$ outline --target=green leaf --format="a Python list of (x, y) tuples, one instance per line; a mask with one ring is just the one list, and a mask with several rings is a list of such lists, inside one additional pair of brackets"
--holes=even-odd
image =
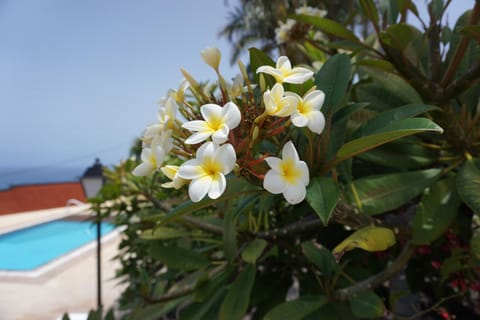
[(320, 177), (312, 180), (308, 186), (307, 191), (306, 200), (309, 204), (314, 210), (321, 220), (324, 225), (326, 226), (335, 207), (340, 196), (340, 193), (337, 184), (332, 178)]
[(390, 94), (394, 96), (403, 101), (402, 105), (409, 104), (422, 104), (422, 99), (415, 89), (406, 81), (398, 75), (391, 73), (379, 70), (378, 68), (372, 68), (364, 67), (360, 68), (367, 73), (375, 82), (376, 84), (380, 86)]
[(367, 291), (354, 295), (349, 301), (351, 310), (354, 315), (360, 318), (366, 318), (371, 319), (380, 317), (384, 315), (385, 311), (385, 307), (381, 298), (376, 294), (372, 291)]
[(352, 134), (352, 138), (356, 138), (372, 134), (381, 130), (391, 123), (395, 121), (401, 120), (417, 116), (429, 111), (434, 110), (439, 108), (431, 105), (419, 104), (409, 104), (382, 112), (373, 118), (369, 120), (357, 130)]
[(237, 253), (237, 235), (236, 224), (237, 220), (234, 212), (230, 206), (228, 206), (225, 211), (223, 223), (223, 241), (225, 256), (229, 263), (233, 263)]
[(165, 303), (148, 305), (136, 310), (130, 314), (130, 319), (154, 320), (161, 319), (165, 315), (169, 313), (179, 305), (184, 302), (189, 298), (187, 297), (182, 297), (177, 299), (172, 300)]
[(357, 66), (361, 66), (374, 67), (380, 69), (387, 72), (393, 72), (395, 71), (395, 67), (389, 62), (385, 60), (373, 59), (364, 59), (357, 61), (353, 64)]
[(327, 303), (327, 298), (323, 296), (313, 296), (311, 297), (301, 297), (296, 300), (286, 302), (278, 305), (271, 310), (265, 315), (264, 320), (300, 320), (321, 307)]
[(330, 278), (334, 275), (338, 268), (338, 264), (336, 262), (334, 257), (329, 250), (323, 247), (317, 246), (311, 241), (302, 243), (302, 250), (305, 257), (312, 263), (319, 268), (321, 272), (325, 277)]
[(148, 240), (157, 240), (161, 239), (162, 240), (180, 238), (185, 237), (189, 237), (190, 233), (182, 230), (166, 227), (156, 227), (158, 228), (144, 230), (140, 235), (140, 238)]
[(395, 236), (392, 230), (388, 228), (382, 227), (371, 226), (367, 226), (354, 232), (333, 249), (333, 254), (338, 257), (344, 254), (342, 253), (358, 248), (372, 252), (383, 251), (394, 245), (396, 242)]
[(351, 76), (351, 67), (350, 58), (344, 54), (337, 54), (327, 60), (315, 77), (315, 83), (318, 89), (323, 91), (325, 94), (325, 100), (322, 109), (324, 113), (334, 112), (339, 105), (345, 98)]
[(475, 258), (480, 260), (480, 229), (476, 229), (478, 230), (475, 230), (472, 236), (470, 243), (470, 249), (471, 253)]
[(248, 263), (252, 263), (253, 265), (256, 261), (261, 255), (265, 248), (268, 242), (262, 239), (255, 239), (249, 243), (243, 251), (241, 255), (243, 260), (247, 262)]
[(411, 135), (424, 132), (433, 132), (442, 133), (443, 129), (429, 119), (423, 118), (409, 118), (400, 120), (393, 121), (388, 125), (381, 129), (374, 132), (373, 134), (350, 141), (342, 146), (342, 147), (337, 153), (337, 163), (361, 153), (365, 152), (383, 144)]
[(226, 288), (221, 288), (213, 293), (209, 296), (207, 301), (200, 303), (196, 303), (192, 304), (185, 308), (181, 309), (180, 319), (185, 320), (200, 320), (205, 319), (205, 315), (209, 312), (214, 305), (218, 303), (225, 293)]
[(242, 320), (247, 311), (249, 306), (250, 297), (255, 279), (256, 268), (255, 265), (248, 264), (231, 285), (225, 298), (222, 303), (219, 314), (219, 320)]
[(480, 215), (480, 171), (476, 165), (474, 159), (470, 159), (465, 162), (463, 166), (460, 170), (457, 176), (457, 186), (458, 192), (460, 196), (465, 203), (472, 211), (478, 215)]
[(476, 41), (480, 42), (480, 25), (469, 25), (464, 27), (462, 27), (460, 32), (463, 34), (473, 38), (477, 40)]
[[(362, 206), (362, 211), (371, 215), (383, 213), (387, 211), (392, 210), (399, 207), (420, 194), (440, 177), (441, 169), (429, 169), (409, 172), (369, 176), (354, 181), (354, 185)], [(352, 199), (353, 195), (349, 194)]]
[[(275, 63), (267, 54), (260, 50), (256, 48), (252, 47), (253, 48), (249, 48), (250, 64), (250, 68), (252, 73), (255, 77), (256, 84), (257, 83), (259, 83), (259, 74), (256, 73), (256, 71), (260, 66), (264, 66), (266, 65), (275, 67)], [(275, 82), (273, 79), (267, 78), (265, 78), (268, 83), (271, 88)]]
[(360, 41), (353, 32), (348, 29), (340, 23), (330, 19), (313, 16), (307, 15), (293, 15), (291, 18), (298, 21), (311, 25), (319, 29), (324, 32), (338, 37), (344, 39), (348, 40), (359, 43)]
[(375, 3), (371, 0), (359, 0), (360, 6), (363, 12), (371, 21), (377, 28), (378, 26), (378, 12)]
[(378, 147), (360, 155), (358, 157), (363, 160), (378, 165), (390, 168), (403, 169), (412, 169), (425, 167), (438, 160), (438, 155), (433, 151), (417, 143), (416, 139), (403, 138)]
[(171, 246), (164, 246), (162, 242), (158, 241), (151, 244), (150, 251), (150, 256), (158, 260), (169, 267), (169, 268), (181, 270), (193, 270), (203, 268), (209, 264), (209, 260), (205, 257), (195, 251), (179, 247)]
[(412, 228), (412, 243), (419, 245), (427, 245), (442, 235), (455, 218), (460, 204), (460, 200), (455, 189), (455, 181), (452, 179), (445, 179), (439, 181), (431, 187), (426, 190), (416, 210)]
[(402, 51), (418, 36), (420, 32), (417, 29), (410, 25), (402, 23), (398, 24), (395, 24), (388, 27), (385, 31), (380, 33), (380, 38), (382, 42), (395, 49)]

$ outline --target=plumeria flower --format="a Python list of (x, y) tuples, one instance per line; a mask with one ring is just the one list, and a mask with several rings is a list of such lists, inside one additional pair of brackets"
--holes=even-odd
[(277, 44), (282, 44), (288, 42), (289, 39), (290, 41), (290, 33), (296, 23), (296, 21), (292, 19), (287, 19), (286, 22), (279, 22), (279, 26), (275, 29), (275, 37)]
[(276, 63), (276, 68), (269, 66), (262, 66), (257, 69), (255, 73), (264, 73), (268, 74), (272, 76), (276, 79), (277, 83), (284, 83), (301, 84), (312, 78), (313, 72), (306, 68), (300, 67), (296, 67), (292, 68), (290, 61), (287, 56), (280, 56)]
[(178, 174), (179, 166), (169, 165), (167, 165), (159, 169), (172, 181), (164, 183), (161, 186), (165, 188), (173, 188), (178, 190), (179, 189), (189, 182), (189, 180), (184, 179), (179, 176)]
[(291, 116), (291, 120), (293, 124), (297, 127), (307, 127), (313, 132), (317, 134), (321, 134), (325, 126), (325, 119), (324, 115), (319, 111), (324, 102), (325, 98), (325, 94), (320, 90), (314, 90), (309, 92), (302, 98), (296, 94), (288, 92), (287, 95), (295, 95), (299, 102), (297, 105), (297, 109)]
[(211, 137), (216, 144), (220, 144), (226, 142), (228, 138), (229, 131), (238, 126), (241, 120), (241, 114), (236, 104), (232, 102), (228, 102), (222, 107), (215, 104), (209, 104), (203, 105), (200, 109), (202, 116), (204, 120), (195, 120), (184, 123), (182, 127), (194, 132), (196, 132), (185, 140), (185, 144), (196, 144), (204, 141)]
[(159, 145), (154, 144), (149, 149), (148, 147), (143, 149), (141, 155), (141, 164), (136, 167), (132, 172), (133, 175), (138, 176), (148, 176), (154, 171), (159, 168), (166, 154), (165, 150)]
[(295, 11), (296, 14), (300, 14), (305, 15), (320, 17), (324, 17), (327, 15), (327, 11), (325, 10), (320, 9), (308, 6), (304, 6), (297, 8)]
[(266, 90), (263, 96), (266, 114), (273, 116), (282, 117), (290, 116), (296, 110), (299, 101), (297, 96), (291, 95), (286, 96), (284, 92), (284, 87), (278, 83), (273, 86), (271, 90)]
[(178, 108), (178, 106), (174, 100), (174, 99), (170, 97), (165, 101), (165, 106), (161, 107), (157, 114), (158, 122), (147, 127), (144, 134), (142, 139), (144, 142), (149, 144), (155, 137), (161, 135), (163, 131), (173, 129), (175, 125), (176, 116)]
[(205, 142), (197, 151), (196, 158), (187, 161), (181, 165), (178, 171), (178, 177), (191, 181), (188, 192), (190, 198), (193, 202), (197, 202), (204, 198), (207, 193), (209, 198), (216, 199), (220, 197), (224, 192), (226, 187), (226, 180), (225, 176), (233, 170), (236, 162), (236, 156), (234, 148), (231, 144), (225, 144), (220, 146), (212, 142)]
[(306, 193), (306, 187), (309, 183), (309, 172), (308, 167), (305, 162), (300, 160), (297, 152), (293, 144), (290, 140), (284, 146), (282, 150), (282, 159), (275, 157), (267, 157), (265, 160), (271, 169), (266, 174), (263, 183), (264, 188), (272, 194), (278, 194), (282, 193), (285, 199), (291, 204), (297, 204), (304, 200)]
[(189, 84), (187, 80), (183, 79), (180, 84), (178, 89), (177, 90), (169, 89), (166, 96), (159, 100), (160, 105), (165, 106), (169, 98), (173, 98), (177, 103), (183, 103), (184, 99), (185, 90), (188, 88)]
[(221, 59), (221, 53), (218, 48), (212, 47), (207, 47), (207, 48), (200, 52), (203, 60), (207, 64), (217, 72), (218, 72), (219, 66)]

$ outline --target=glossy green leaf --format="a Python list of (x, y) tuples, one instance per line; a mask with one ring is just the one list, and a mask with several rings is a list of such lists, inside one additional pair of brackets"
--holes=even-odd
[(305, 257), (318, 268), (325, 277), (329, 278), (333, 276), (338, 269), (338, 265), (335, 260), (334, 256), (332, 255), (330, 251), (323, 247), (318, 246), (313, 243), (309, 241), (302, 244), (302, 250)]
[(130, 315), (130, 319), (154, 320), (160, 319), (174, 309), (179, 305), (184, 302), (189, 298), (187, 297), (182, 297), (160, 304), (153, 304), (145, 306), (139, 309), (133, 311)]
[(480, 42), (480, 25), (468, 25), (470, 26), (466, 26), (461, 29), (461, 33), (465, 35), (469, 36), (475, 39), (476, 39), (476, 41)]
[(352, 134), (352, 139), (357, 138), (363, 136), (370, 135), (381, 130), (392, 122), (409, 118), (417, 116), (429, 111), (434, 110), (439, 108), (431, 105), (419, 104), (409, 104), (400, 107), (394, 108), (390, 110), (382, 112), (373, 118), (369, 120)]
[[(256, 83), (259, 83), (259, 74), (256, 73), (256, 70), (261, 66), (262, 66), (266, 65), (275, 67), (275, 63), (267, 54), (260, 50), (256, 48), (252, 47), (253, 48), (249, 48), (250, 66), (251, 71), (253, 74), (255, 78)], [(264, 79), (266, 80), (269, 87), (272, 87), (275, 82), (273, 78), (267, 77)]]
[(209, 260), (198, 252), (191, 250), (179, 247), (171, 246), (164, 246), (162, 242), (158, 241), (151, 244), (150, 251), (150, 255), (170, 268), (174, 269), (183, 270), (193, 270), (203, 268), (209, 264)]
[(457, 186), (458, 192), (461, 198), (470, 209), (478, 215), (480, 215), (480, 169), (476, 166), (474, 158), (466, 161), (458, 173), (457, 178)]
[(370, 319), (382, 317), (385, 313), (385, 307), (383, 302), (381, 298), (376, 294), (372, 291), (366, 291), (355, 295), (351, 297), (349, 301), (351, 310), (354, 315), (360, 318), (366, 318)]
[(388, 27), (385, 31), (380, 34), (380, 38), (385, 44), (398, 50), (403, 51), (408, 45), (414, 41), (416, 37), (421, 33), (412, 26), (408, 24), (401, 23), (399, 24), (395, 24)]
[(221, 305), (219, 315), (219, 320), (242, 320), (248, 310), (251, 293), (255, 279), (256, 269), (255, 265), (248, 264), (237, 277), (234, 282), (230, 286), (226, 296)]
[(378, 12), (375, 3), (371, 0), (359, 0), (360, 7), (365, 15), (375, 26), (378, 26), (379, 17), (378, 16)]
[(344, 160), (352, 157), (358, 154), (362, 153), (389, 142), (411, 135), (424, 132), (431, 132), (442, 133), (443, 129), (429, 119), (423, 118), (410, 118), (393, 121), (381, 129), (376, 131), (370, 135), (364, 136), (346, 143), (342, 147), (337, 153), (337, 163)]
[(415, 89), (406, 81), (398, 75), (391, 73), (379, 70), (378, 68), (372, 68), (362, 67), (362, 70), (366, 72), (375, 82), (390, 94), (397, 97), (403, 101), (402, 105), (411, 104), (422, 104), (422, 99)]
[(357, 66), (364, 66), (377, 68), (387, 72), (391, 72), (395, 71), (395, 67), (389, 62), (385, 60), (375, 59), (361, 59), (363, 60), (356, 61), (355, 64)]
[(332, 178), (320, 177), (321, 178), (316, 178), (311, 181), (307, 189), (306, 200), (309, 204), (314, 210), (321, 220), (324, 225), (326, 226), (335, 207), (340, 196), (340, 194), (337, 183)]
[(207, 282), (200, 286), (196, 286), (195, 290), (191, 299), (195, 302), (203, 302), (208, 300), (214, 293), (218, 291), (227, 284), (227, 282), (234, 270), (233, 266), (229, 266), (221, 271), (216, 275), (209, 279)]
[(388, 228), (382, 227), (371, 226), (367, 226), (354, 232), (333, 249), (333, 254), (338, 257), (344, 254), (342, 253), (358, 248), (372, 252), (383, 251), (394, 245), (396, 242), (395, 236), (392, 230)]
[(194, 303), (185, 308), (181, 308), (180, 319), (185, 320), (204, 320), (206, 315), (215, 304), (217, 304), (224, 295), (227, 288), (220, 288), (220, 289), (212, 293), (205, 302), (198, 303)]
[(255, 239), (249, 243), (242, 252), (241, 256), (244, 261), (254, 264), (256, 261), (261, 255), (267, 245), (267, 241), (262, 239)]
[(237, 254), (237, 233), (236, 224), (237, 220), (234, 212), (230, 206), (228, 206), (225, 211), (223, 222), (223, 241), (225, 257), (229, 263), (233, 262)]
[(344, 54), (337, 54), (327, 60), (315, 77), (315, 83), (318, 89), (322, 90), (325, 94), (325, 99), (322, 110), (325, 113), (333, 112), (345, 98), (349, 84), (351, 75), (351, 65), (350, 58)]
[(264, 320), (300, 320), (321, 307), (327, 303), (327, 298), (323, 296), (315, 296), (311, 297), (301, 297), (296, 300), (286, 302), (276, 306), (265, 315)]
[[(373, 215), (382, 213), (399, 207), (416, 196), (421, 195), (425, 188), (431, 185), (440, 177), (441, 169), (430, 169), (399, 173), (380, 175), (369, 176), (354, 181), (354, 185), (361, 203), (363, 212)], [(353, 195), (349, 194), (352, 200)]]
[(358, 155), (359, 158), (365, 161), (378, 165), (390, 168), (403, 169), (410, 169), (423, 168), (438, 160), (438, 154), (430, 149), (424, 147), (417, 143), (416, 139), (407, 138), (403, 138), (378, 147), (362, 154)]
[(144, 230), (140, 235), (140, 238), (148, 240), (157, 240), (162, 239), (162, 240), (179, 238), (186, 237), (190, 235), (190, 233), (182, 230), (166, 227), (156, 227), (158, 228)]
[(427, 245), (442, 235), (456, 217), (458, 208), (460, 204), (460, 200), (455, 189), (455, 181), (452, 179), (445, 179), (439, 181), (432, 186), (425, 190), (425, 192), (420, 202), (417, 206), (412, 228), (412, 243), (419, 245)]
[(355, 42), (360, 42), (359, 40), (353, 32), (340, 23), (330, 19), (313, 16), (307, 15), (295, 15), (290, 18), (313, 26), (317, 28), (326, 33), (339, 37), (339, 38), (349, 40)]

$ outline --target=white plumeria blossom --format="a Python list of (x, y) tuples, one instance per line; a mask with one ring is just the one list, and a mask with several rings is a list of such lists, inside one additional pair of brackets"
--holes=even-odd
[(325, 10), (320, 9), (308, 6), (304, 6), (297, 8), (295, 11), (296, 14), (300, 14), (305, 15), (320, 17), (324, 17), (327, 15), (327, 11)]
[(293, 114), (297, 108), (297, 105), (299, 101), (297, 97), (293, 95), (285, 95), (284, 89), (281, 84), (278, 83), (273, 86), (271, 90), (266, 90), (263, 95), (264, 102), (266, 113), (272, 116), (283, 117), (289, 116)]
[(205, 142), (197, 151), (196, 158), (187, 161), (181, 165), (178, 171), (178, 177), (191, 181), (188, 190), (190, 199), (194, 202), (198, 202), (208, 194), (208, 198), (217, 199), (223, 194), (226, 188), (226, 180), (225, 176), (233, 170), (236, 162), (236, 156), (234, 148), (231, 144), (225, 144), (220, 146), (212, 142)]
[(169, 89), (167, 92), (166, 96), (160, 99), (159, 103), (161, 106), (165, 106), (169, 98), (173, 98), (177, 103), (181, 103), (185, 100), (184, 99), (185, 90), (188, 88), (189, 84), (187, 80), (183, 79), (180, 84), (178, 89), (177, 90)]
[(166, 99), (165, 105), (160, 108), (157, 114), (158, 122), (147, 127), (144, 134), (142, 138), (144, 142), (149, 144), (155, 137), (161, 135), (166, 130), (170, 130), (174, 128), (178, 107), (178, 106), (173, 98), (169, 97), (171, 98)]
[(307, 127), (313, 132), (317, 134), (321, 134), (325, 126), (325, 118), (320, 109), (324, 102), (325, 98), (325, 94), (320, 90), (312, 90), (306, 94), (303, 98), (294, 93), (287, 92), (286, 94), (291, 95), (295, 95), (299, 101), (297, 105), (297, 109), (291, 116), (291, 120), (293, 124), (297, 127)]
[(273, 194), (278, 194), (282, 193), (285, 199), (292, 205), (297, 204), (303, 201), (306, 195), (306, 187), (309, 183), (309, 172), (308, 167), (305, 162), (300, 160), (297, 152), (293, 143), (289, 140), (284, 146), (282, 150), (282, 159), (275, 157), (267, 157), (265, 160), (271, 169), (266, 174), (263, 183), (264, 188), (269, 192)]
[(166, 152), (164, 148), (161, 145), (154, 144), (149, 148), (143, 148), (141, 155), (141, 162), (132, 172), (133, 175), (138, 176), (148, 176), (154, 171), (159, 168), (164, 159)]
[(215, 71), (219, 71), (218, 70), (221, 59), (221, 53), (219, 49), (215, 47), (207, 47), (207, 48), (202, 51), (201, 50), (201, 55), (204, 62), (214, 69)]
[(171, 165), (167, 165), (159, 169), (172, 181), (164, 183), (161, 186), (165, 188), (173, 188), (178, 190), (179, 189), (189, 182), (189, 180), (184, 179), (179, 176), (178, 174), (179, 166)]
[(236, 104), (232, 102), (228, 102), (222, 107), (215, 104), (209, 104), (203, 105), (200, 109), (202, 116), (204, 120), (195, 120), (184, 123), (182, 127), (195, 133), (185, 140), (185, 144), (197, 144), (206, 140), (210, 137), (217, 144), (221, 144), (227, 141), (230, 130), (236, 128), (239, 124), (241, 120), (241, 114), (239, 109)]
[(268, 74), (272, 76), (276, 79), (277, 83), (284, 83), (301, 84), (312, 78), (313, 72), (307, 68), (301, 67), (296, 67), (292, 68), (290, 61), (287, 56), (280, 56), (276, 63), (276, 69), (271, 66), (262, 66), (257, 69), (255, 73), (264, 73)]
[(281, 44), (286, 43), (289, 39), (290, 41), (290, 33), (296, 23), (296, 21), (292, 19), (287, 19), (286, 22), (279, 22), (279, 26), (275, 29), (275, 39), (277, 43), (277, 44)]

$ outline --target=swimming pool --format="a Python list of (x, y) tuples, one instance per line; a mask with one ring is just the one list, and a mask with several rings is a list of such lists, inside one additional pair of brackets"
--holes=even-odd
[[(89, 221), (79, 221), (58, 220), (41, 224), (0, 235), (0, 270), (17, 271), (22, 271), (33, 270), (70, 252), (96, 239), (96, 225)], [(115, 229), (114, 225), (106, 222), (102, 222), (101, 229), (101, 234), (104, 235)]]

